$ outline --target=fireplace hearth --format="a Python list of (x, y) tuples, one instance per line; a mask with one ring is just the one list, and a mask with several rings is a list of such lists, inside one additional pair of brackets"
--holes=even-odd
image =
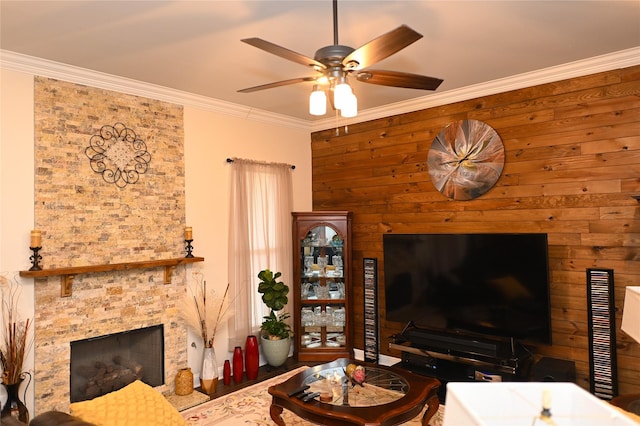
[(164, 326), (163, 324), (71, 342), (70, 391), (70, 402), (78, 402), (94, 398), (119, 389), (138, 379), (151, 386), (160, 386), (164, 384)]

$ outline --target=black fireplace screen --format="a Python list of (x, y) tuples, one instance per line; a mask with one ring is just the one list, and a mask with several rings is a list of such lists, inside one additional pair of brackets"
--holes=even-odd
[(71, 342), (70, 395), (71, 403), (91, 399), (119, 389), (138, 379), (151, 386), (159, 386), (164, 384), (164, 333), (163, 324), (154, 326), (77, 341)]

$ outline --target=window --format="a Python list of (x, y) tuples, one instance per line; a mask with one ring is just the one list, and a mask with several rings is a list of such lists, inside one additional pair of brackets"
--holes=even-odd
[(261, 163), (245, 160), (234, 159), (231, 169), (229, 247), (229, 276), (234, 312), (230, 322), (229, 339), (229, 347), (242, 346), (248, 335), (257, 334), (264, 316), (269, 313), (258, 292), (258, 272), (265, 269), (282, 272), (282, 278), (285, 283), (290, 283), (292, 255), (291, 251), (292, 169), (289, 165), (274, 163)]

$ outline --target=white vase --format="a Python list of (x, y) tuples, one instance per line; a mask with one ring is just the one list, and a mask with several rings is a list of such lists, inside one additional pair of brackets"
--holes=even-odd
[(216, 392), (218, 381), (218, 371), (214, 347), (204, 348), (202, 366), (200, 374), (200, 382), (201, 388), (204, 393), (211, 394)]
[(0, 410), (3, 408), (8, 398), (8, 395), (4, 386), (0, 386)]

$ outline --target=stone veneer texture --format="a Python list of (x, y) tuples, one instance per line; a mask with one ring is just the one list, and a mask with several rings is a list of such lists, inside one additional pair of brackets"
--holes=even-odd
[[(35, 227), (42, 231), (42, 268), (93, 265), (184, 257), (185, 196), (183, 133), (183, 111), (181, 106), (158, 101), (36, 76), (35, 84)], [(60, 297), (60, 277), (37, 279), (35, 289), (35, 414), (50, 410), (69, 411), (70, 342), (157, 324), (164, 324), (165, 344), (165, 384), (173, 389), (175, 373), (187, 364), (186, 329), (179, 316), (177, 304), (186, 291), (186, 265), (175, 268), (171, 284), (164, 284), (164, 268), (158, 268), (75, 275), (71, 297)], [(102, 126), (120, 123), (133, 130), (138, 138), (145, 142), (150, 156), (149, 168), (135, 183), (120, 187), (105, 181), (102, 175), (93, 171), (85, 151), (92, 136), (99, 134)]]

